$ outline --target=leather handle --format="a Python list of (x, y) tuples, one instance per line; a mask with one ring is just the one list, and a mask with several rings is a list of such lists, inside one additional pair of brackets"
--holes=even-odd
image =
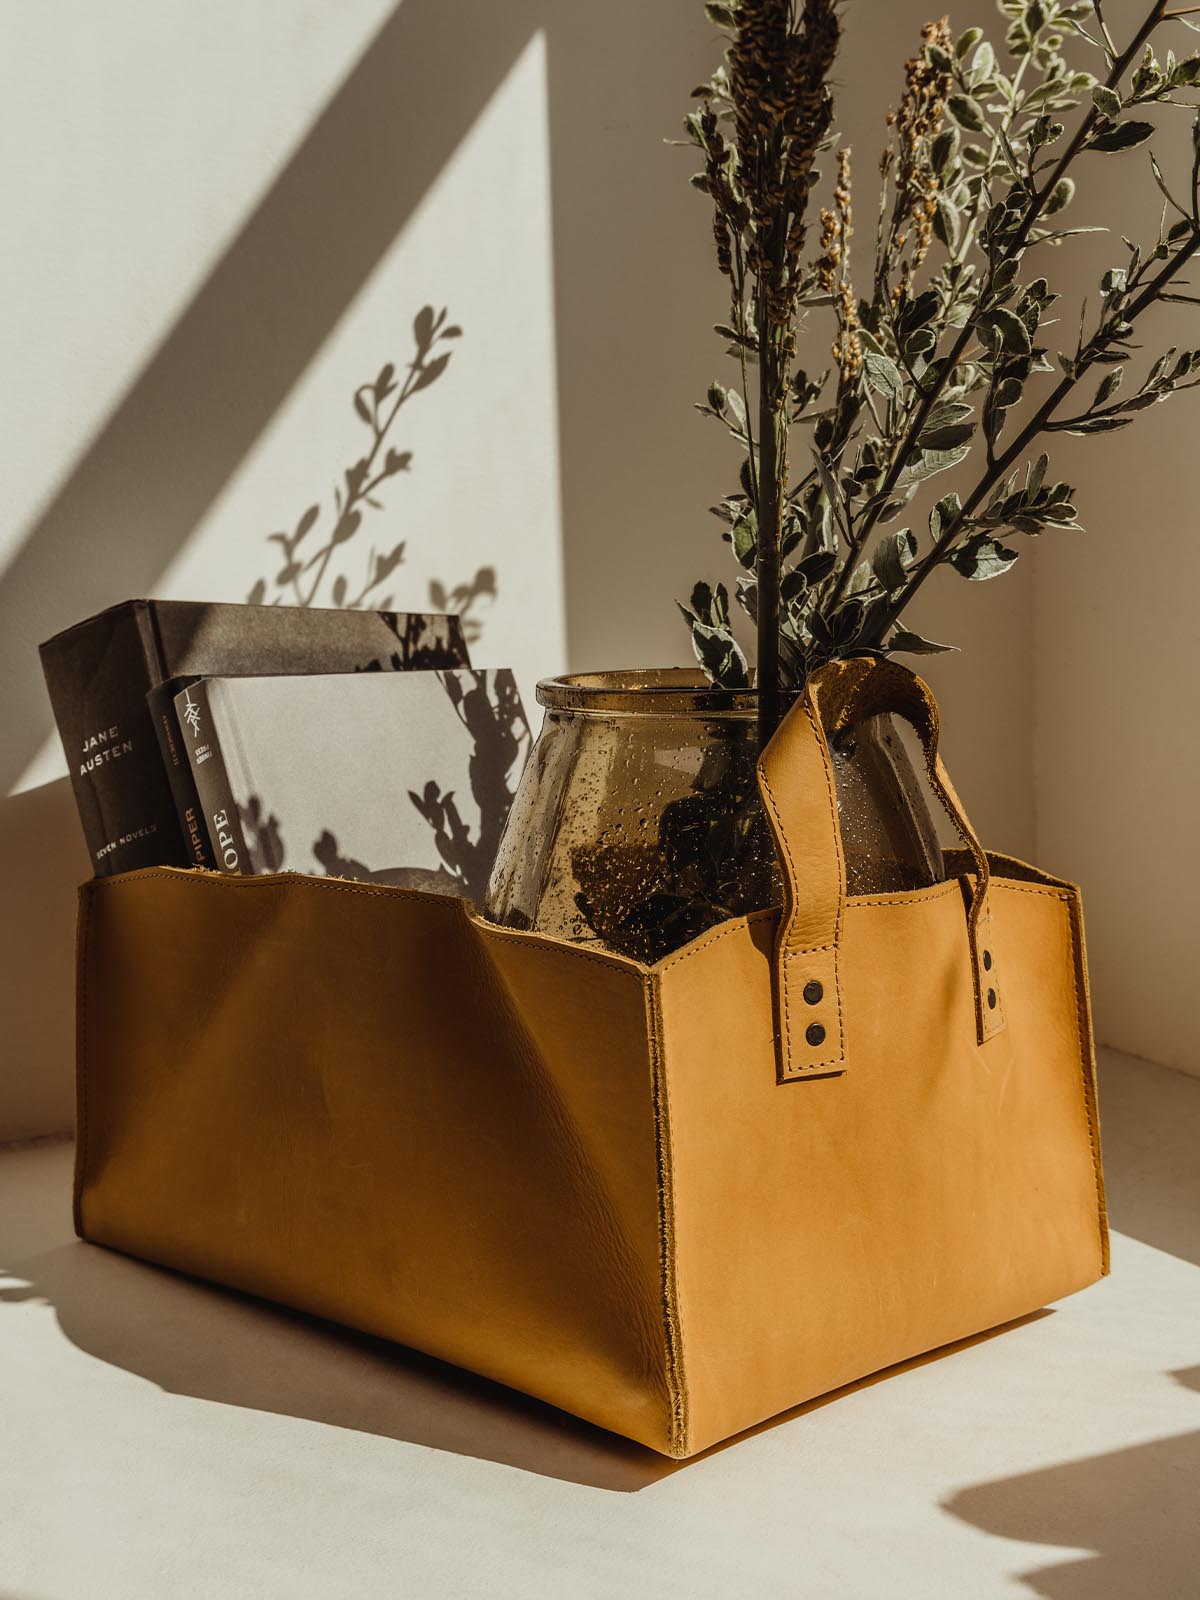
[(839, 729), (876, 714), (891, 713), (909, 720), (920, 739), (930, 783), (964, 841), (975, 866), (965, 923), (975, 1002), (977, 1043), (982, 1044), (1005, 1026), (989, 936), (988, 860), (939, 755), (940, 719), (935, 696), (921, 679), (897, 663), (865, 658), (832, 662), (815, 675), (759, 758), (759, 784), (779, 856), (785, 892), (774, 962), (778, 1077), (782, 1081), (843, 1071), (846, 1066), (844, 1017), (838, 958), (847, 891), (833, 767), (824, 728)]

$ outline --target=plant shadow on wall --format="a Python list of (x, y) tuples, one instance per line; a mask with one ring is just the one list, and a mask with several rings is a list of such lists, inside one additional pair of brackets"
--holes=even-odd
[[(447, 321), (447, 311), (426, 305), (415, 315), (412, 331), (415, 350), (400, 374), (395, 363), (387, 361), (374, 380), (360, 384), (353, 394), (354, 416), (370, 431), (370, 444), (346, 469), (332, 490), (332, 523), (323, 537), (314, 538), (322, 518), (323, 505), (316, 501), (303, 511), (291, 532), (277, 531), (267, 535), (268, 542), (280, 546), (284, 564), (271, 576), (258, 578), (247, 597), (247, 602), (356, 609), (368, 605), (383, 612), (394, 608), (394, 595), (380, 591), (405, 559), (405, 540), (382, 552), (371, 546), (354, 583), (347, 572), (334, 570), (337, 554), (358, 537), (368, 510), (382, 511), (381, 491), (389, 481), (411, 471), (413, 453), (392, 443), (392, 431), (401, 412), (416, 396), (444, 377), (462, 328)], [(437, 610), (458, 613), (467, 643), (477, 642), (482, 633), (481, 604), (493, 602), (497, 594), (495, 570), (485, 565), (468, 580), (449, 588), (441, 579), (429, 582), (429, 603)]]
[[(514, 798), (523, 756), (530, 742), (530, 730), (514, 685), (508, 678), (499, 678), (490, 694), (486, 673), (471, 673), (472, 685), (464, 689), (461, 674), (438, 674), (438, 678), (473, 746), (468, 762), (471, 807), (462, 807), (454, 790), (443, 790), (432, 778), (407, 798), (432, 830), (441, 865), (437, 868), (410, 866), (374, 868), (355, 858), (328, 827), (311, 844), (311, 854), (326, 875), (457, 895), (482, 904), (489, 875)], [(287, 866), (287, 847), (281, 820), (260, 795), (253, 795), (238, 810), (252, 859), (258, 872), (280, 872)], [(475, 824), (470, 819), (470, 811), (478, 813)]]

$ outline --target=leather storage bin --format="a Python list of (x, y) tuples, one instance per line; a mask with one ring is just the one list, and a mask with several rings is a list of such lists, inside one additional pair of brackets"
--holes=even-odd
[[(1097, 1279), (1108, 1262), (1082, 927), (1077, 890), (1006, 857), (951, 856), (951, 880), (916, 893), (847, 899), (821, 722), (798, 705), (763, 758), (762, 784), (789, 876), (787, 907), (721, 924), (654, 966), (481, 922), (465, 902), (395, 888), (294, 875), (251, 878), (152, 868), (84, 885), (80, 911), (76, 1227), (83, 1238), (400, 1342), (511, 1385), (672, 1456), (686, 1457), (783, 1410), (891, 1364), (1015, 1318)], [(941, 793), (935, 724), (923, 733)], [(891, 679), (888, 704), (910, 694)]]

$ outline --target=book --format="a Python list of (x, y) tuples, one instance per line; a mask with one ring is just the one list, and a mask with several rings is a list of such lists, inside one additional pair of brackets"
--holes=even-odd
[(164, 684), (212, 674), (240, 675), (454, 668), (469, 664), (459, 620), (453, 616), (139, 599), (123, 602), (54, 636), (40, 647), (42, 665), (95, 874), (102, 876), (150, 865), (202, 866), (187, 819), (190, 770), (172, 768), (168, 732), (147, 696)]
[(217, 870), (233, 874), (292, 871), (378, 882), (453, 894), (481, 903), (532, 738), (512, 671), (465, 669), (365, 675), (201, 679), (182, 688), (174, 701)]

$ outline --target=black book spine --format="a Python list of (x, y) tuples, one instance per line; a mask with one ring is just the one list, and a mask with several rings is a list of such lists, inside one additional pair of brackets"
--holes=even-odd
[(150, 690), (147, 699), (164, 766), (174, 799), (177, 814), (188, 855), (188, 866), (215, 870), (217, 865), (193, 771), (184, 742), (183, 733), (176, 714), (175, 699), (178, 692), (189, 685), (189, 680), (174, 679)]
[(153, 865), (187, 865), (189, 860), (145, 696), (162, 675), (157, 666), (157, 646), (147, 607), (134, 601), (117, 607), (41, 646), (43, 668), (95, 874), (103, 876)]
[(227, 770), (219, 734), (213, 723), (206, 680), (201, 679), (185, 686), (175, 697), (176, 718), (183, 735), (186, 751), (216, 869), (231, 875), (252, 874), (254, 870)]

